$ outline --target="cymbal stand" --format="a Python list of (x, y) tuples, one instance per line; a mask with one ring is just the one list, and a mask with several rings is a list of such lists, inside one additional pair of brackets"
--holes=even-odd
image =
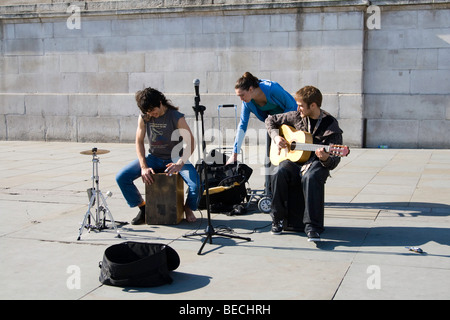
[[(83, 221), (79, 230), (79, 234), (77, 240), (80, 240), (83, 232), (84, 228), (88, 229), (88, 233), (92, 230), (98, 230), (100, 231), (108, 228), (106, 225), (106, 214), (109, 217), (114, 229), (117, 234), (117, 238), (122, 238), (117, 228), (116, 224), (112, 215), (106, 203), (106, 199), (102, 193), (99, 188), (99, 182), (98, 167), (99, 159), (97, 155), (97, 148), (93, 148), (92, 151), (92, 188), (87, 189), (89, 199), (89, 204), (88, 209), (85, 214)], [(96, 203), (95, 213), (94, 215), (91, 211)], [(106, 194), (109, 198), (112, 194), (109, 190)], [(101, 216), (100, 212), (103, 212), (103, 216)]]

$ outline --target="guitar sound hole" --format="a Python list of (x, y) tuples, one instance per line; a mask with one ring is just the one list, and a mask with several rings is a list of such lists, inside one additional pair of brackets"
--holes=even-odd
[(290, 146), (290, 150), (295, 150), (296, 146), (296, 142), (294, 141), (292, 141)]

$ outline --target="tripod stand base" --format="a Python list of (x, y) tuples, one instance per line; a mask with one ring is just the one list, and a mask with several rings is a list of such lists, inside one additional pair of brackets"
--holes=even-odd
[[(87, 229), (89, 234), (90, 230), (101, 231), (107, 229), (115, 229), (115, 226), (111, 227), (104, 226), (99, 227), (94, 225), (85, 225), (80, 228), (80, 233), (77, 239), (77, 241), (81, 240), (81, 236), (82, 230), (83, 227)], [(120, 234), (120, 233), (117, 232), (117, 234), (116, 238), (122, 238)]]
[(231, 238), (244, 240), (249, 241), (251, 241), (251, 238), (232, 235), (227, 234), (218, 232), (214, 230), (214, 229), (210, 224), (206, 229), (204, 233), (196, 233), (189, 235), (184, 235), (183, 237), (201, 236), (205, 236), (206, 234), (206, 238), (203, 241), (202, 245), (199, 250), (197, 254), (200, 255), (204, 247), (209, 240), (210, 245), (211, 243), (212, 245), (212, 238), (213, 236), (217, 236)]
[[(91, 191), (89, 206), (79, 230), (79, 234), (77, 240), (79, 241), (83, 232), (84, 228), (88, 229), (88, 233), (92, 230), (96, 230), (100, 231), (105, 229), (109, 229), (106, 225), (106, 215), (108, 215), (112, 224), (112, 228), (117, 232), (117, 238), (122, 238), (117, 228), (116, 223), (106, 203), (106, 200), (101, 191), (93, 188)], [(91, 210), (95, 202), (98, 196), (97, 202), (96, 215), (91, 214)], [(100, 219), (100, 212), (103, 212), (103, 219)], [(91, 217), (95, 224), (90, 224)], [(102, 205), (99, 204), (100, 200)]]

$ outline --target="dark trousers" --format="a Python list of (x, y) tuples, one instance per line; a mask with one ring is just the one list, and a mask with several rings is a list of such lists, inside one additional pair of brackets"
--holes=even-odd
[[(287, 160), (280, 163), (275, 174), (271, 176), (272, 200), (272, 204), (271, 217), (276, 221), (287, 219), (289, 208), (293, 206), (304, 206), (303, 218), (304, 230), (306, 232), (315, 231), (319, 233), (324, 232), (324, 186), (330, 171), (321, 165), (320, 161), (314, 161), (304, 175), (301, 172), (301, 165)], [(298, 195), (289, 201), (289, 191), (294, 188), (298, 189)], [(297, 187), (301, 184), (301, 188)]]

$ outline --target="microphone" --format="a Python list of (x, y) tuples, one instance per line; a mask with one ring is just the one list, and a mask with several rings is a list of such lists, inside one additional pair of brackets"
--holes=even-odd
[(199, 91), (199, 87), (200, 81), (199, 79), (194, 79), (193, 81), (195, 89), (195, 93), (196, 97), (200, 98), (198, 97), (200, 97)]

